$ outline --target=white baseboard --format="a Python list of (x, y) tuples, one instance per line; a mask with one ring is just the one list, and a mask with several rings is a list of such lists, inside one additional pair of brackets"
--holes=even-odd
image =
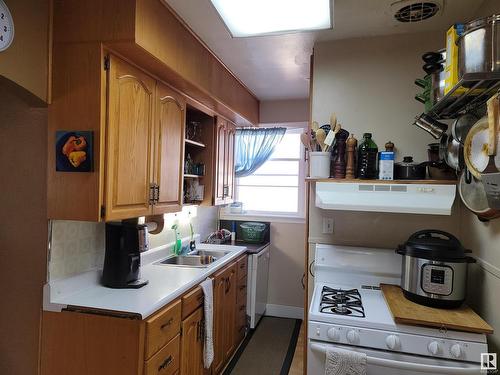
[(286, 318), (300, 319), (304, 320), (304, 309), (300, 307), (283, 305), (267, 304), (266, 309), (265, 316), (270, 316)]

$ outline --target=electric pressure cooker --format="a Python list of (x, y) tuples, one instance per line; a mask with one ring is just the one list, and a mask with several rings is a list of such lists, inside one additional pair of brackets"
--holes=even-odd
[(402, 274), (401, 287), (406, 298), (414, 302), (427, 306), (443, 308), (456, 308), (462, 304), (466, 296), (466, 288), (468, 263), (475, 262), (475, 259), (465, 254), (472, 252), (465, 249), (456, 237), (446, 232), (438, 230), (422, 230), (411, 235), (405, 243), (398, 246), (396, 252), (402, 256)]

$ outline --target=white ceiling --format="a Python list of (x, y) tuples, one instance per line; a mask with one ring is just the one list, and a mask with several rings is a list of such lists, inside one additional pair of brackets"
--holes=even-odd
[(309, 57), (316, 41), (322, 41), (438, 30), (445, 31), (452, 23), (469, 20), (483, 2), (483, 0), (440, 0), (444, 5), (444, 11), (432, 18), (415, 24), (405, 24), (394, 22), (390, 5), (397, 0), (334, 0), (334, 29), (315, 32), (306, 32), (276, 36), (266, 36), (247, 38), (232, 38), (209, 0), (165, 0), (191, 28), (254, 94), (261, 100), (270, 100), (300, 98), (308, 98), (309, 84)]

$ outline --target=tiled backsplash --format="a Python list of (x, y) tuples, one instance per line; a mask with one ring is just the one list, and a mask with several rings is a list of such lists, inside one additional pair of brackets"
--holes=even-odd
[[(105, 223), (69, 221), (52, 220), (52, 226), (50, 258), (48, 264), (49, 271), (48, 276), (48, 281), (67, 277), (95, 269), (102, 269), (105, 251)], [(202, 241), (207, 237), (209, 233), (216, 229), (217, 221), (217, 207), (197, 207), (197, 216), (192, 219), (194, 231), (199, 234)], [(172, 223), (166, 223), (163, 231), (156, 235), (150, 235), (150, 247), (155, 248), (175, 241), (175, 235), (171, 227)], [(190, 235), (189, 223), (180, 224), (180, 236), (185, 237)]]

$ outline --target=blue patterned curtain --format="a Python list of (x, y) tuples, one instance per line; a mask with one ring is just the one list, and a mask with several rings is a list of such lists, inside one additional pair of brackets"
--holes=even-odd
[(236, 177), (246, 177), (253, 173), (267, 161), (273, 152), (276, 145), (282, 140), (287, 128), (255, 128), (245, 129), (237, 129), (236, 134), (235, 169)]

